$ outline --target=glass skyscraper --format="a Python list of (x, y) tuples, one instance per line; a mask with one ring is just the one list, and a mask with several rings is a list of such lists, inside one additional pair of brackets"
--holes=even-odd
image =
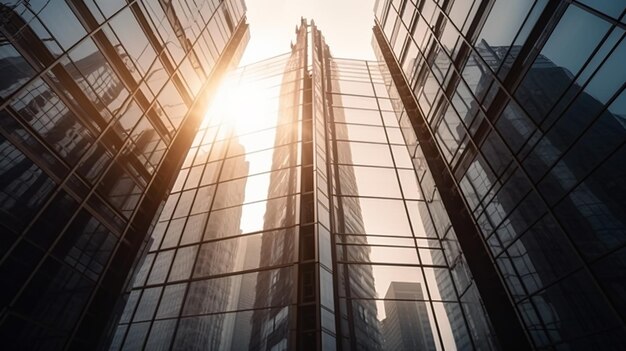
[(427, 205), (432, 196), (419, 184), (379, 62), (333, 58), (316, 24), (302, 20), (292, 52), (238, 69), (231, 76), (200, 129), (154, 230), (151, 244), (129, 291), (125, 310), (109, 350), (199, 349), (265, 350), (388, 350), (497, 349), (497, 344), (481, 302), (466, 271), (455, 262), (462, 260), (455, 243), (444, 243), (435, 229), (427, 226), (428, 217), (442, 215)]
[(31, 0), (0, 3), (0, 349), (100, 350), (626, 350), (626, 134), (626, 2), (619, 0), (376, 0), (372, 44), (378, 61), (335, 58), (314, 22), (300, 20), (290, 52), (235, 70), (249, 37), (242, 0)]
[(621, 1), (432, 1), (377, 1), (374, 45), (388, 74), (387, 84), (399, 110), (400, 122), (416, 168), (427, 167), (426, 176), (419, 182), (436, 194), (427, 206), (436, 213), (432, 224), (445, 242), (457, 243), (464, 255), (450, 267), (463, 266), (470, 274), (472, 294), (481, 296), (499, 344), (505, 349), (626, 350), (625, 305), (626, 210), (624, 181), (626, 168), (626, 80), (625, 3)]
[(66, 1), (1, 1), (0, 6), (0, 295), (0, 341), (2, 349), (81, 350), (96, 349), (121, 314), (118, 301), (143, 250), (155, 216), (159, 212), (201, 120), (209, 100), (225, 70), (237, 63), (248, 38), (243, 1), (131, 1), (70, 0)]

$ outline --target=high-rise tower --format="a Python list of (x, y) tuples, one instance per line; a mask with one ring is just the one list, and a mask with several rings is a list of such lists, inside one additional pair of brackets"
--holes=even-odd
[(452, 269), (468, 271), (471, 295), (480, 295), (503, 349), (587, 349), (624, 350), (626, 319), (624, 279), (626, 247), (626, 213), (624, 180), (626, 155), (626, 78), (625, 3), (585, 1), (379, 1), (375, 10), (374, 45), (389, 74), (387, 84), (399, 108), (400, 121), (416, 167), (428, 168), (424, 181), (436, 196), (427, 206), (440, 214), (433, 221), (444, 242), (457, 243), (463, 254), (453, 261)]
[(115, 306), (147, 241), (153, 219), (159, 211), (221, 77), (227, 69), (238, 61), (248, 37), (243, 1), (90, 1), (69, 0), (65, 1), (2, 1), (0, 5), (0, 207), (0, 338), (5, 349), (94, 349), (107, 333), (108, 323), (122, 312)]
[[(458, 268), (459, 253), (455, 242), (445, 242), (432, 227), (432, 218), (442, 214), (430, 206), (433, 194), (417, 180), (424, 180), (424, 169), (414, 169), (379, 62), (333, 58), (316, 24), (302, 20), (290, 53), (244, 67), (233, 73), (224, 89), (233, 89), (209, 113), (204, 127), (198, 135), (154, 233), (154, 240), (131, 289), (124, 314), (110, 349), (151, 349), (155, 344), (166, 348), (272, 350), (383, 350), (394, 344), (399, 349), (413, 349), (419, 345), (432, 349), (495, 349), (497, 344), (479, 298), (465, 269)], [(413, 322), (421, 328), (419, 337), (389, 333), (396, 325), (408, 330)], [(212, 179), (198, 185), (198, 179)], [(194, 213), (196, 204), (203, 209)]]
[(385, 339), (385, 350), (436, 350), (429, 319), (425, 302), (421, 303), (405, 300), (424, 300), (418, 283), (411, 283), (394, 281), (391, 284), (385, 296), (385, 307), (386, 317), (383, 321), (382, 326)]

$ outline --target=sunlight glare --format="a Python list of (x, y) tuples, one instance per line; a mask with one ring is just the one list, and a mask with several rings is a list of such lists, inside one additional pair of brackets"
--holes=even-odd
[[(277, 121), (279, 98), (271, 93), (277, 91), (268, 87), (268, 82), (241, 79), (241, 70), (228, 76), (223, 82), (216, 97), (208, 111), (204, 121), (210, 125), (219, 125), (227, 130), (226, 134), (233, 133), (239, 143), (247, 150), (258, 150), (261, 145), (269, 149), (274, 146), (275, 130), (271, 128), (276, 126)], [(254, 203), (243, 207), (240, 224), (242, 232), (248, 232), (262, 229), (266, 207), (260, 203)], [(270, 174), (266, 173), (255, 177), (254, 184), (247, 183), (245, 188), (244, 203), (249, 203), (258, 199), (266, 197), (270, 181)], [(259, 157), (250, 158), (246, 152), (246, 159), (250, 171), (267, 168), (267, 164), (272, 163), (271, 152), (265, 158)]]
[(241, 80), (239, 75), (234, 74), (227, 77), (223, 83), (212, 105), (209, 109), (205, 118), (210, 118), (213, 125), (220, 124), (232, 128), (235, 135), (240, 136), (253, 132), (273, 127), (276, 125), (278, 103), (278, 99), (270, 95), (271, 89), (267, 89), (261, 82), (255, 81), (245, 81)]

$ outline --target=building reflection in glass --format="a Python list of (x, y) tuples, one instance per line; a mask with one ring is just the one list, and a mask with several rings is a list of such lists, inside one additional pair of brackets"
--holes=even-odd
[[(433, 204), (437, 201), (418, 184), (418, 176), (423, 177), (423, 171), (412, 164), (393, 105), (399, 101), (392, 100), (387, 92), (383, 73), (378, 62), (333, 59), (330, 84), (332, 91), (331, 145), (334, 149), (332, 167), (337, 175), (332, 179), (336, 190), (333, 199), (337, 207), (333, 216), (338, 270), (338, 290), (343, 321), (342, 328), (344, 348), (377, 350), (396, 349), (466, 349), (472, 347), (466, 311), (462, 309), (457, 291), (459, 282), (454, 281), (451, 274), (456, 274), (451, 266), (458, 270), (459, 262), (450, 262), (454, 247), (446, 247), (430, 225), (433, 213), (427, 209), (426, 200)], [(402, 323), (414, 323), (420, 332), (400, 330)], [(474, 312), (485, 318), (483, 311)], [(398, 306), (405, 306), (399, 313)]]
[[(295, 52), (242, 68), (231, 74), (226, 85), (197, 134), (153, 233), (153, 240), (141, 268), (135, 278), (125, 311), (110, 349), (160, 346), (166, 349), (266, 349), (287, 343), (289, 335), (289, 316), (295, 294), (293, 263), (296, 259), (297, 205), (300, 168), (298, 162), (299, 136), (292, 130), (298, 130), (299, 120), (293, 96), (302, 91), (295, 86), (301, 84), (295, 72), (303, 67), (290, 65)], [(236, 108), (230, 103), (244, 92), (257, 92), (267, 100), (260, 106)], [(247, 122), (248, 113), (261, 120), (253, 125)]]
[[(414, 95), (418, 118), (409, 122), (409, 111), (399, 111), (405, 139), (412, 144), (413, 162), (434, 167), (435, 160), (450, 171), (433, 174), (425, 167), (426, 176), (422, 182), (441, 194), (453, 188), (464, 205), (458, 206), (453, 196), (443, 195), (445, 203), (430, 203), (429, 210), (436, 213), (434, 227), (446, 230), (451, 217), (472, 219), (462, 227), (457, 225), (451, 232), (466, 236), (471, 227), (471, 239), (485, 241), (479, 251), (463, 243), (465, 256), (487, 256), (494, 277), (504, 280), (499, 288), (477, 278), (487, 268), (466, 266), (474, 295), (481, 294), (490, 317), (497, 318), (501, 344), (514, 348), (526, 343), (528, 348), (624, 349), (623, 293), (617, 272), (623, 267), (625, 228), (622, 184), (624, 157), (626, 94), (624, 90), (625, 73), (621, 66), (626, 58), (626, 44), (622, 30), (624, 4), (582, 1), (569, 3), (537, 1), (493, 1), (488, 8), (475, 7), (476, 2), (456, 2), (446, 11), (433, 1), (419, 4), (379, 1), (377, 5), (376, 45), (395, 75), (388, 80), (391, 91), (409, 88)], [(513, 329), (517, 337), (504, 337)], [(399, 70), (394, 69), (393, 58), (399, 63)], [(499, 291), (501, 299), (488, 291)]]
[[(435, 350), (471, 347), (469, 328), (441, 241), (423, 223), (425, 199), (398, 124), (379, 63), (333, 58), (315, 24), (301, 21), (291, 53), (238, 69), (230, 78), (197, 135), (153, 234), (153, 241), (128, 298), (128, 302), (111, 349), (161, 345), (181, 349), (307, 350), (336, 348), (373, 350), (425, 348)], [(407, 333), (415, 325), (420, 332)]]
[(426, 305), (419, 283), (410, 283), (393, 281), (390, 285), (385, 297), (384, 305), (386, 316), (382, 323), (382, 328), (385, 340), (384, 350), (436, 350)]
[(170, 1), (103, 2), (105, 1), (4, 1), (0, 6), (0, 232), (0, 280), (3, 284), (0, 336), (6, 349), (94, 349), (105, 340), (121, 311), (116, 306), (137, 262), (154, 218), (190, 142), (190, 135), (201, 122), (197, 111), (210, 97), (210, 90), (229, 65), (238, 60), (238, 53), (247, 41), (243, 1), (199, 1), (189, 5), (189, 12)]

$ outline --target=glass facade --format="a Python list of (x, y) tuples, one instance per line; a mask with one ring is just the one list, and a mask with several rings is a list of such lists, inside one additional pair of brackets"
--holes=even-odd
[(162, 206), (175, 173), (180, 166), (215, 85), (230, 64), (237, 61), (247, 40), (243, 1), (132, 1), (69, 0), (65, 1), (0, 1), (0, 201), (0, 280), (2, 284), (0, 316), (0, 340), (6, 349), (93, 349), (108, 332), (107, 327), (118, 311), (115, 307), (151, 229), (153, 218)]
[(626, 157), (626, 100), (624, 63), (626, 59), (626, 4), (622, 1), (401, 1), (378, 1), (375, 8), (376, 20), (374, 45), (389, 74), (386, 84), (398, 102), (396, 111), (416, 169), (431, 168), (426, 180), (442, 198), (427, 205), (438, 209), (434, 227), (456, 232), (475, 285), (473, 294), (481, 296), (500, 342), (505, 348), (523, 345), (537, 349), (625, 349), (624, 260), (626, 237), (624, 172)]
[(331, 161), (331, 188), (333, 208), (332, 227), (337, 273), (337, 287), (342, 324), (341, 347), (347, 350), (437, 350), (476, 349), (487, 350), (495, 348), (489, 324), (456, 244), (454, 231), (433, 222), (446, 214), (438, 211), (436, 189), (429, 183), (423, 169), (415, 170), (394, 109), (394, 103), (385, 86), (385, 74), (379, 62), (333, 59), (330, 63), (330, 112), (326, 127), (330, 131)]
[(436, 219), (446, 214), (437, 204), (433, 181), (427, 182), (426, 170), (415, 171), (379, 62), (334, 59), (315, 25), (302, 21), (291, 53), (243, 67), (232, 74), (196, 136), (155, 228), (149, 248), (128, 294), (126, 306), (111, 345), (110, 350), (159, 349), (316, 350), (410, 350), (497, 349), (492, 330), (451, 229), (435, 228)]
[[(154, 230), (148, 252), (134, 280), (124, 312), (111, 345), (110, 350), (162, 349), (207, 350), (264, 350), (287, 345), (291, 326), (289, 318), (293, 313), (296, 289), (294, 282), (299, 218), (296, 211), (302, 195), (300, 177), (303, 171), (300, 152), (303, 139), (298, 132), (301, 126), (302, 66), (299, 62), (303, 50), (294, 50), (293, 54), (280, 56), (236, 70), (227, 77), (237, 87), (223, 87), (196, 136)], [(257, 91), (264, 96), (263, 106), (240, 109), (231, 104), (244, 91)], [(253, 113), (261, 122), (243, 126), (232, 123), (238, 113), (243, 114)]]

